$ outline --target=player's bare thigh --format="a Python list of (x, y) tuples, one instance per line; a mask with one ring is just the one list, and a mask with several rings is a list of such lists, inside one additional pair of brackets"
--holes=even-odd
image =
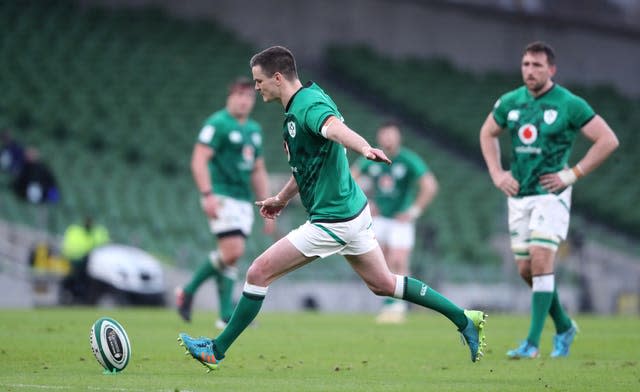
[(387, 296), (391, 296), (394, 292), (396, 279), (389, 269), (384, 258), (381, 248), (378, 246), (368, 252), (360, 255), (344, 255), (354, 270), (364, 281), (367, 285), (376, 295)]
[(546, 247), (536, 246), (530, 246), (529, 250), (531, 257), (531, 272), (533, 276), (552, 273), (554, 272), (555, 250)]
[(278, 278), (316, 259), (318, 257), (306, 257), (297, 249), (296, 249), (286, 237), (281, 239), (272, 245), (253, 261), (247, 272), (247, 281), (249, 284), (266, 287)]

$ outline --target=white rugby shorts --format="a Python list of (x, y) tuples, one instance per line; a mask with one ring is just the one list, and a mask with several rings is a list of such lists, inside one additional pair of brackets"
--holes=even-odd
[(415, 222), (401, 222), (395, 219), (381, 216), (373, 216), (374, 230), (378, 242), (383, 246), (399, 249), (412, 249), (415, 243)]
[(556, 251), (561, 241), (566, 239), (569, 227), (572, 187), (567, 187), (563, 192), (557, 195), (553, 194), (527, 196), (518, 198), (514, 197), (508, 197), (508, 219), (512, 250), (517, 259), (529, 259), (529, 246), (533, 245), (546, 247)]
[(324, 258), (336, 253), (343, 255), (360, 255), (368, 252), (378, 246), (372, 227), (372, 220), (368, 204), (359, 215), (353, 219), (345, 222), (328, 223), (320, 222), (313, 223), (308, 221), (299, 227), (291, 231), (286, 237), (294, 246), (298, 250), (307, 257), (312, 257), (316, 256)]
[(219, 195), (215, 195), (220, 205), (220, 210), (217, 219), (210, 219), (209, 222), (211, 232), (216, 235), (237, 231), (241, 231), (244, 236), (248, 237), (251, 232), (254, 219), (253, 205), (249, 202), (235, 199), (230, 197)]

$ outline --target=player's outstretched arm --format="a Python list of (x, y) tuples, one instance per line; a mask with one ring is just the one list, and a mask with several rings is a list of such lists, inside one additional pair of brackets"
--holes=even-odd
[(275, 219), (287, 205), (290, 199), (294, 197), (298, 192), (298, 187), (294, 177), (292, 175), (289, 180), (280, 192), (274, 196), (261, 200), (255, 202), (256, 206), (260, 206), (260, 213), (262, 217), (269, 219)]
[(359, 134), (352, 130), (341, 121), (334, 116), (330, 116), (326, 121), (322, 129), (322, 134), (328, 139), (332, 140), (341, 144), (347, 148), (361, 154), (366, 158), (373, 161), (390, 164), (391, 161), (382, 150), (371, 147), (367, 141)]

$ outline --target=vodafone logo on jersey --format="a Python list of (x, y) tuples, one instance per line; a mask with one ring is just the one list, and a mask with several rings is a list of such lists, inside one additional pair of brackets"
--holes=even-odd
[(526, 145), (530, 145), (534, 143), (537, 139), (538, 135), (538, 130), (536, 126), (532, 124), (525, 124), (520, 127), (518, 131), (518, 135), (522, 143)]
[(242, 153), (243, 159), (247, 162), (253, 163), (255, 155), (255, 150), (253, 146), (251, 145), (244, 145), (242, 149)]
[(378, 182), (378, 187), (382, 193), (389, 193), (393, 191), (395, 187), (395, 181), (393, 177), (390, 175), (386, 174), (379, 177)]

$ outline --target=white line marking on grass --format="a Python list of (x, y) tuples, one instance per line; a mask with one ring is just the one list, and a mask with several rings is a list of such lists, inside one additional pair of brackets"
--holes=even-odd
[[(17, 388), (41, 389), (46, 390), (77, 390), (77, 387), (65, 386), (44, 385), (32, 384), (0, 384), (0, 386), (6, 387)], [(86, 390), (97, 391), (106, 391), (129, 392), (144, 392), (149, 390), (137, 388), (131, 389), (132, 388), (109, 387), (102, 387), (88, 386)], [(176, 389), (162, 389), (160, 390), (155, 390), (158, 392), (172, 392)], [(188, 390), (182, 390), (182, 392), (191, 392)]]
[(50, 389), (68, 389), (71, 387), (65, 386), (54, 386), (46, 385), (24, 384), (0, 384), (0, 385), (8, 387), (17, 388), (29, 388)]

